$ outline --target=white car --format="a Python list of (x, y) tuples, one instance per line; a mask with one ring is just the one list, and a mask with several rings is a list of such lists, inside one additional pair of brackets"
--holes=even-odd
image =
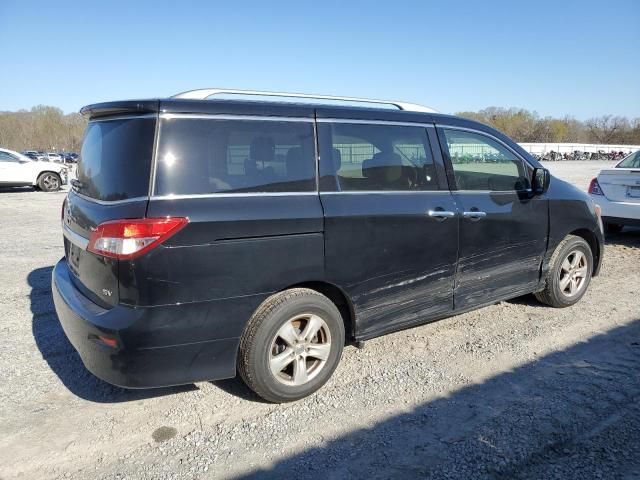
[(63, 163), (63, 160), (60, 154), (51, 152), (47, 152), (49, 153), (46, 153), (46, 159), (51, 162), (62, 163)]
[(35, 161), (17, 152), (5, 149), (0, 149), (0, 186), (34, 186), (44, 191), (55, 191), (68, 182), (68, 170), (64, 165), (55, 163)]
[(640, 151), (636, 151), (623, 159), (613, 168), (602, 170), (596, 178), (592, 179), (588, 191), (592, 198), (601, 208), (602, 219), (607, 233), (618, 233), (624, 225), (635, 226), (640, 226)]

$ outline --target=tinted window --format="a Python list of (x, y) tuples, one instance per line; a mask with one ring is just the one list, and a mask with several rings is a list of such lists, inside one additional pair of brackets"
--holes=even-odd
[(0, 152), (0, 162), (18, 162), (18, 159), (15, 157), (6, 152)]
[(78, 164), (77, 177), (80, 182), (79, 193), (101, 200), (120, 200), (148, 195), (151, 162), (152, 158), (155, 129), (155, 118), (138, 118), (134, 119), (90, 122), (87, 128), (82, 147), (81, 160)]
[(484, 135), (465, 131), (444, 129), (444, 131), (458, 190), (479, 190), (498, 191), (523, 190), (529, 187), (528, 175), (523, 163), (513, 152), (501, 144)]
[(161, 120), (155, 195), (257, 192), (298, 192), (315, 190), (315, 152), (313, 126), (311, 122), (197, 119), (182, 118)]
[(621, 162), (621, 163), (617, 165), (617, 168), (640, 168), (640, 151), (638, 151), (630, 155)]
[(341, 191), (384, 191), (433, 190), (437, 189), (435, 172), (425, 129), (421, 127), (340, 123), (325, 123), (320, 126), (321, 145), (324, 150), (320, 158), (331, 163), (337, 176), (339, 186)]

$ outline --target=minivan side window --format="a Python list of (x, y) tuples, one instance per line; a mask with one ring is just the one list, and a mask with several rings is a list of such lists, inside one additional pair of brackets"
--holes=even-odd
[(531, 186), (527, 170), (522, 161), (516, 155), (503, 145), (487, 136), (477, 133), (452, 129), (444, 129), (447, 146), (453, 169), (457, 188), (461, 190), (506, 191), (516, 191), (525, 190)]
[(315, 148), (313, 122), (295, 121), (203, 119), (183, 117), (161, 120), (157, 158), (155, 195), (168, 195), (258, 192), (300, 192), (315, 191)]
[(319, 136), (321, 152), (321, 161), (331, 161), (333, 170), (337, 177), (339, 187), (341, 191), (407, 191), (438, 190), (433, 161), (425, 128), (419, 127), (378, 124), (344, 123), (322, 122), (319, 127)]

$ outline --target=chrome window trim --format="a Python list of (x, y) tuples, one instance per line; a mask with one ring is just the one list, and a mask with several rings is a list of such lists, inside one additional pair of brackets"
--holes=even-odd
[(72, 231), (67, 225), (63, 224), (63, 236), (68, 240), (75, 245), (79, 247), (83, 250), (87, 249), (90, 240)]
[(452, 193), (475, 194), (475, 193), (488, 194), (486, 193), (495, 194), (515, 194), (528, 192), (532, 192), (532, 189), (528, 189), (520, 190), (467, 190), (469, 189), (461, 190), (451, 190)]
[(320, 161), (319, 140), (318, 135), (317, 122), (313, 121), (313, 135), (315, 162), (315, 192), (320, 192)]
[(534, 166), (511, 147), (505, 143), (500, 139), (489, 133), (484, 131), (466, 127), (462, 127), (443, 124), (435, 124), (436, 128), (465, 131), (476, 134), (482, 135), (488, 137), (502, 145), (510, 151), (519, 159), (522, 161), (532, 169), (536, 168)]
[(127, 115), (120, 115), (111, 117), (99, 118), (90, 119), (88, 123), (104, 122), (109, 121), (126, 120), (130, 119), (147, 118), (156, 118), (158, 113), (148, 113), (150, 114)]
[(213, 113), (209, 114), (195, 113), (160, 113), (159, 118), (164, 120), (183, 119), (235, 120), (259, 121), (292, 122), (314, 122), (314, 118), (310, 117), (295, 117), (281, 116), (259, 115), (249, 115), (221, 114)]
[[(320, 118), (315, 121), (321, 123), (342, 123), (368, 125), (393, 126), (400, 126), (415, 127), (423, 129), (435, 128), (435, 123), (413, 122), (405, 122), (381, 120), (348, 119), (334, 118)], [(435, 190), (369, 190), (351, 191), (340, 190), (333, 192), (320, 192), (326, 194), (346, 193), (349, 194), (381, 194), (418, 193), (433, 192), (446, 193), (451, 193), (451, 190), (447, 188), (446, 190), (439, 189)], [(426, 131), (425, 132), (427, 144), (425, 146), (431, 154), (432, 158), (432, 165), (437, 165), (434, 157), (430, 140)], [(340, 183), (336, 172), (335, 176), (337, 180), (337, 187), (340, 188)]]
[(68, 192), (83, 199), (97, 204), (104, 205), (113, 205), (124, 204), (142, 201), (146, 201), (150, 198), (147, 196), (133, 197), (128, 199), (118, 200), (110, 200), (110, 201), (95, 199), (87, 196), (76, 191), (72, 189)]
[[(309, 195), (317, 195), (319, 191), (319, 156), (317, 144), (317, 138), (316, 125), (314, 119), (310, 117), (295, 117), (273, 116), (247, 115), (211, 114), (179, 114), (161, 113), (158, 118), (167, 120), (176, 119), (230, 120), (296, 122), (304, 122), (313, 124), (314, 136), (315, 170), (315, 189), (310, 191), (300, 192), (257, 192), (235, 193), (230, 192), (191, 194), (167, 195), (156, 195), (157, 157), (158, 153), (157, 144), (154, 150), (153, 167), (153, 180), (152, 190), (150, 190), (150, 200), (186, 199), (203, 198), (214, 198), (231, 197), (267, 195), (272, 196)], [(162, 134), (160, 122), (158, 122), (158, 144)]]
[(148, 196), (151, 197), (155, 191), (156, 181), (156, 175), (158, 160), (158, 148), (160, 136), (160, 126), (161, 124), (159, 115), (157, 115), (157, 119), (155, 127), (154, 136), (154, 141), (152, 153), (152, 161), (150, 171), (149, 187), (148, 192)]
[(210, 198), (234, 198), (257, 197), (278, 197), (301, 196), (319, 196), (319, 191), (306, 191), (304, 192), (247, 192), (231, 193), (227, 192), (215, 193), (191, 194), (161, 195), (154, 195), (149, 198), (152, 200), (174, 200), (187, 199)]
[(318, 118), (316, 121), (319, 123), (341, 123), (358, 124), (381, 125), (404, 126), (416, 127), (423, 128), (434, 127), (434, 123), (414, 122), (389, 121), (385, 120), (371, 120), (353, 119), (331, 118)]
[(355, 195), (353, 194), (362, 195), (360, 194), (368, 195), (407, 194), (447, 194), (449, 195), (453, 192), (449, 190), (442, 190), (437, 190), (358, 190), (336, 191), (326, 191), (320, 192), (320, 195), (333, 195), (344, 194)]

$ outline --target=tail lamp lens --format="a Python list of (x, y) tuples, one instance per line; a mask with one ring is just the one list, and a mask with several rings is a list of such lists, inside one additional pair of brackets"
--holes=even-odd
[(603, 193), (598, 182), (597, 178), (593, 178), (590, 183), (588, 190), (588, 193), (596, 195), (603, 195)]
[(189, 219), (182, 217), (171, 217), (165, 218), (130, 219), (111, 221), (100, 224), (93, 233), (89, 241), (87, 250), (98, 255), (123, 260), (132, 259), (140, 256), (149, 251), (178, 232), (187, 225)]

